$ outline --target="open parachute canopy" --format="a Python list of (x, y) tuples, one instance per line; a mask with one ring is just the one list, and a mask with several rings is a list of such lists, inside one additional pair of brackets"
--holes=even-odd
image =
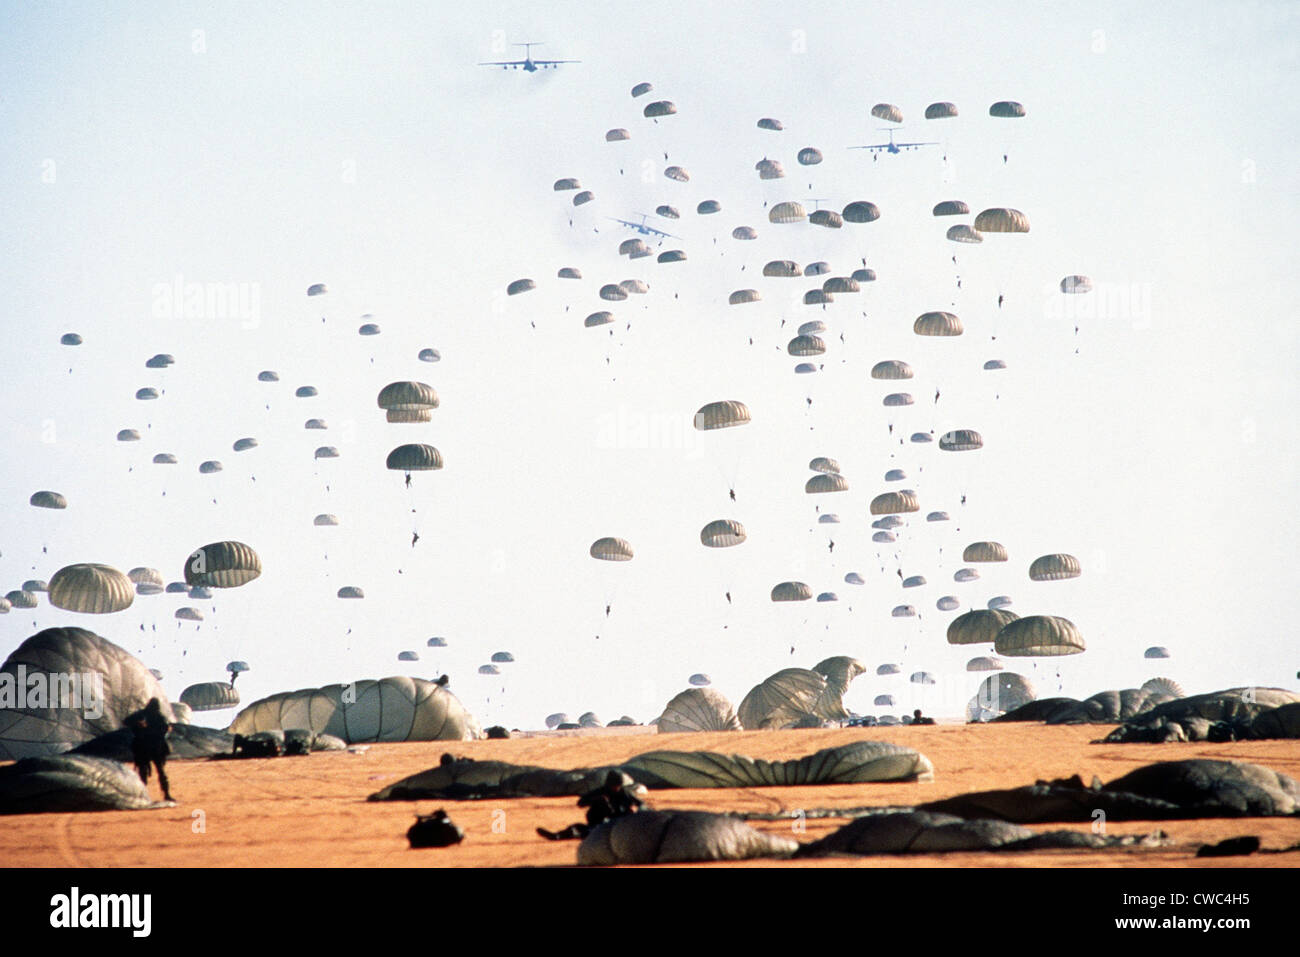
[(186, 560), (183, 577), (188, 585), (195, 586), (226, 588), (239, 587), (259, 577), (262, 571), (261, 559), (249, 545), (235, 541), (223, 541), (206, 545), (192, 553)]

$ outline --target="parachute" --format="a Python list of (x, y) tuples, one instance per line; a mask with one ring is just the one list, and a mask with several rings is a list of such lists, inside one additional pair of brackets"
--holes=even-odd
[(857, 659), (849, 656), (833, 656), (814, 665), (812, 670), (826, 679), (829, 690), (842, 697), (847, 692), (852, 681), (867, 670), (865, 665)]
[(686, 261), (687, 257), (683, 250), (667, 250), (659, 254), (656, 261), (661, 264)]
[(328, 290), (326, 285), (322, 283), (317, 283), (309, 286), (307, 290), (307, 296), (312, 297), (327, 294)]
[(972, 704), (989, 711), (1003, 713), (1010, 711), (1036, 700), (1037, 694), (1032, 683), (1019, 674), (999, 671), (986, 677), (981, 683)]
[(568, 714), (564, 713), (554, 713), (547, 716), (545, 720), (546, 728), (553, 729), (563, 724), (568, 724), (572, 723)]
[(214, 460), (208, 460), (200, 464), (199, 469), (200, 474), (214, 474), (223, 470), (221, 462)]
[(885, 396), (882, 401), (883, 406), (890, 408), (910, 406), (914, 404), (914, 399), (909, 393), (892, 393)]
[(440, 402), (435, 390), (424, 382), (398, 381), (386, 385), (377, 395), (377, 404), (380, 409), (410, 411), (437, 408)]
[(580, 190), (581, 186), (577, 178), (565, 177), (556, 180), (553, 185), (553, 191)]
[(898, 664), (890, 663), (885, 663), (878, 666), (876, 670), (877, 676), (886, 676), (901, 674), (901, 669)]
[(927, 522), (933, 522), (950, 521), (950, 515), (945, 511), (932, 511), (927, 514), (926, 519)]
[(239, 692), (227, 682), (208, 682), (189, 686), (181, 692), (180, 701), (195, 712), (222, 710), (238, 706), (240, 702)]
[(88, 614), (107, 614), (119, 612), (131, 606), (135, 597), (131, 582), (123, 573), (109, 566), (100, 564), (75, 564), (59, 569), (51, 579), (48, 590), (50, 604), (64, 610)]
[(802, 268), (798, 263), (789, 260), (774, 260), (765, 264), (762, 273), (765, 277), (795, 278), (803, 276)]
[(614, 317), (611, 312), (601, 310), (588, 315), (584, 321), (584, 327), (591, 328), (613, 323)]
[(689, 173), (682, 167), (674, 165), (667, 167), (664, 171), (665, 177), (676, 182), (687, 182), (691, 179)]
[(364, 599), (365, 596), (362, 588), (358, 586), (342, 586), (336, 593), (338, 598), (343, 599)]
[(165, 583), (162, 574), (156, 569), (141, 566), (132, 569), (126, 574), (129, 581), (136, 584), (149, 584), (163, 587)]
[(832, 210), (821, 209), (813, 212), (808, 216), (808, 222), (812, 224), (830, 228), (842, 228), (843, 220), (840, 215)]
[(155, 400), (159, 398), (159, 394), (157, 390), (145, 387), (136, 391), (135, 396), (136, 400)]
[(1093, 282), (1089, 277), (1080, 275), (1071, 275), (1063, 278), (1060, 282), (1060, 289), (1062, 293), (1069, 294), (1083, 294), (1091, 291), (1093, 287)]
[(809, 468), (814, 471), (826, 473), (839, 474), (842, 470), (839, 463), (834, 460), (827, 457), (820, 456), (811, 460), (809, 464)]
[(1166, 677), (1156, 677), (1147, 680), (1140, 686), (1140, 690), (1150, 695), (1160, 694), (1175, 698), (1181, 698), (1186, 696), (1185, 690), (1178, 682)]
[(177, 609), (174, 613), (174, 618), (183, 621), (191, 621), (200, 622), (205, 619), (200, 609), (188, 606)]
[(967, 562), (1004, 562), (1008, 560), (1008, 554), (1004, 546), (996, 542), (983, 541), (971, 543), (963, 550), (962, 561)]
[(830, 272), (830, 267), (828, 263), (824, 261), (809, 263), (805, 268), (805, 274), (808, 276), (815, 276), (824, 274)]
[(599, 291), (600, 298), (607, 301), (625, 301), (628, 297), (628, 293), (620, 286), (616, 284), (604, 284)]
[(900, 469), (890, 469), (885, 473), (884, 480), (889, 482), (896, 481), (901, 481), (906, 479), (906, 473)]
[(798, 335), (816, 335), (827, 331), (826, 324), (819, 320), (813, 320), (802, 323), (798, 329)]
[(557, 272), (557, 278), (582, 280), (582, 274), (580, 270), (574, 267), (561, 267)]
[(398, 661), (409, 662), (420, 661), (419, 656), (416, 652), (407, 650), (399, 652), (397, 659)]
[(664, 100), (650, 103), (643, 109), (643, 115), (648, 118), (655, 118), (663, 116), (672, 115), (677, 113), (677, 108), (673, 102)]
[(871, 108), (871, 115), (880, 119), (895, 123), (903, 123), (903, 112), (896, 106), (886, 103), (878, 103)]
[(694, 428), (701, 431), (713, 430), (744, 425), (751, 421), (751, 414), (743, 402), (732, 400), (723, 400), (707, 404), (699, 409), (694, 416)]
[(708, 215), (717, 213), (721, 211), (721, 206), (719, 202), (715, 200), (707, 200), (700, 202), (697, 206), (697, 214), (702, 215)]
[(417, 471), (442, 469), (443, 465), (441, 453), (434, 447), (424, 444), (408, 444), (394, 448), (388, 455), (386, 461), (387, 469), (397, 471)]
[(932, 674), (928, 672), (921, 671), (912, 674), (909, 678), (910, 683), (926, 686), (936, 685), (936, 680)]
[(630, 561), (634, 556), (633, 547), (624, 539), (613, 537), (606, 537), (599, 539), (592, 543), (589, 550), (591, 557), (599, 560), (619, 562)]
[(778, 584), (771, 589), (771, 601), (776, 602), (795, 602), (808, 600), (812, 598), (812, 591), (805, 583), (793, 581), (786, 581)]
[(826, 351), (825, 342), (818, 337), (809, 335), (795, 337), (787, 344), (787, 350), (790, 355), (803, 357), (808, 356), (823, 355)]
[(507, 294), (513, 296), (536, 288), (536, 284), (532, 279), (522, 278), (511, 282), (507, 287)]
[(947, 644), (954, 645), (988, 644), (994, 643), (1000, 630), (1020, 617), (1007, 610), (977, 609), (965, 613), (957, 617), (950, 622), (947, 629)]
[(873, 705), (877, 707), (896, 707), (896, 701), (894, 696), (886, 694), (874, 696)]
[(329, 446), (321, 446), (314, 451), (314, 459), (339, 458), (339, 453), (337, 448)]
[(260, 372), (259, 373), (257, 379), (262, 382), (279, 382), (279, 377), (276, 372), (269, 370), (265, 370)]
[(955, 117), (959, 114), (956, 106), (950, 102), (933, 102), (925, 109), (925, 119), (930, 120)]
[(885, 360), (876, 363), (871, 370), (871, 378), (879, 380), (901, 380), (913, 378), (913, 370), (909, 364), (900, 360)]
[(776, 204), (769, 211), (768, 219), (771, 224), (785, 224), (801, 222), (807, 220), (807, 214), (803, 206), (799, 202), (788, 201)]
[(427, 647), (448, 647), (445, 638), (436, 636), (428, 639), (426, 643)]
[(976, 244), (984, 242), (981, 234), (970, 226), (965, 224), (958, 224), (949, 228), (946, 233), (946, 238), (950, 241), (967, 244)]
[(953, 611), (960, 607), (961, 601), (955, 596), (943, 596), (936, 601), (936, 609), (942, 611)]
[(891, 611), (891, 617), (896, 618), (907, 618), (916, 617), (916, 610), (914, 606), (905, 604), (894, 607)]
[(588, 190), (584, 190), (575, 194), (573, 197), (572, 202), (575, 207), (583, 205), (595, 200), (593, 192)]
[(977, 232), (986, 233), (1027, 233), (1031, 230), (1027, 217), (1018, 210), (1007, 208), (990, 208), (982, 211), (975, 219), (974, 228)]
[(1042, 556), (1034, 560), (1029, 569), (1029, 576), (1032, 581), (1045, 581), (1062, 580), (1080, 577), (1081, 573), (1081, 567), (1078, 559), (1071, 555), (1065, 554), (1052, 554)]
[(937, 217), (969, 214), (970, 210), (968, 205), (965, 202), (954, 200), (940, 202), (933, 207), (932, 215)]
[(804, 304), (810, 305), (825, 304), (831, 303), (834, 301), (832, 296), (819, 289), (814, 289), (805, 293), (803, 300)]
[(905, 490), (900, 490), (877, 495), (870, 504), (870, 515), (880, 515), (917, 512), (919, 507), (915, 494)]
[(515, 659), (511, 652), (499, 651), (494, 653), (493, 653), (490, 660), (495, 663), (513, 663)]
[(811, 363), (804, 362), (796, 365), (794, 370), (796, 374), (812, 374), (818, 371), (817, 367)]
[(779, 120), (772, 118), (762, 118), (757, 121), (757, 128), (774, 131), (781, 131), (784, 129), (783, 124)]
[(708, 547), (718, 548), (735, 546), (744, 542), (747, 536), (744, 528), (738, 521), (718, 519), (709, 523), (701, 530), (700, 537), (702, 544)]
[(753, 289), (741, 289), (731, 293), (728, 300), (730, 305), (742, 304), (760, 301), (761, 297), (758, 291)]
[(964, 330), (960, 318), (954, 314), (944, 311), (935, 311), (921, 314), (914, 322), (913, 330), (916, 335), (935, 337), (952, 337), (962, 335)]
[(621, 128), (614, 128), (607, 131), (605, 135), (606, 142), (612, 142), (625, 141), (630, 139), (630, 135), (627, 129)]
[(845, 575), (844, 580), (847, 584), (858, 585), (865, 585), (865, 580), (859, 573), (851, 572)]
[(138, 441), (142, 438), (137, 430), (131, 429), (123, 429), (118, 432), (116, 436), (118, 442)]
[(992, 104), (989, 109), (989, 116), (999, 118), (1019, 118), (1026, 116), (1026, 111), (1022, 104), (1014, 101), (1000, 101)]
[(298, 387), (295, 391), (295, 397), (302, 398), (318, 396), (318, 390), (313, 386), (308, 385)]
[(652, 85), (648, 82), (639, 82), (631, 89), (631, 96), (635, 98), (643, 95), (653, 90)]
[(810, 147), (805, 147), (798, 152), (797, 156), (797, 160), (801, 165), (808, 166), (817, 165), (823, 162), (823, 155), (820, 150)]
[(860, 199), (845, 206), (841, 214), (846, 222), (874, 222), (880, 218), (880, 207), (874, 203), (870, 203)]
[(317, 734), (330, 734), (350, 743), (383, 741), (472, 740), (483, 737), (478, 724), (454, 695), (443, 687), (432, 682), (413, 677), (389, 677), (276, 694), (250, 704), (236, 716), (230, 727), (230, 732), (246, 735), (261, 731), (305, 729)]
[(882, 531), (873, 532), (872, 541), (877, 543), (886, 544), (897, 542), (896, 536), (891, 531)]
[(239, 587), (259, 577), (262, 571), (261, 560), (250, 546), (236, 541), (224, 541), (207, 545), (193, 552), (186, 561), (183, 577), (189, 586), (225, 588)]
[(481, 675), (499, 675), (500, 673), (499, 669), (494, 664), (486, 664), (479, 666), (477, 673)]
[(847, 480), (841, 475), (837, 473), (820, 473), (809, 478), (805, 485), (805, 494), (815, 494), (847, 491), (849, 487)]
[(831, 513), (824, 513), (818, 516), (818, 524), (839, 524), (841, 520), (837, 514)]
[(304, 429), (309, 430), (327, 430), (328, 426), (324, 420), (319, 418), (312, 418), (305, 421), (304, 425)]
[(67, 346), (77, 346), (83, 344), (83, 338), (79, 334), (70, 332), (62, 335), (60, 339), (60, 344)]
[(757, 239), (757, 232), (752, 227), (746, 226), (740, 226), (733, 229), (732, 234), (732, 238), (738, 240), (753, 240)]
[(746, 730), (778, 729), (812, 721), (835, 720), (847, 716), (837, 695), (832, 692), (828, 695), (828, 684), (825, 678), (811, 670), (792, 668), (777, 672), (755, 687), (745, 696), (737, 710), (738, 719)]
[(740, 731), (742, 727), (733, 706), (724, 695), (714, 689), (706, 687), (692, 687), (680, 693), (668, 702), (658, 720), (658, 733), (673, 733), (719, 731)]
[(334, 515), (326, 513), (316, 515), (313, 521), (313, 526), (337, 526), (340, 524), (338, 518)]
[(239, 452), (251, 449), (257, 447), (259, 443), (256, 439), (251, 437), (238, 439), (232, 446), (233, 451)]
[(980, 576), (977, 570), (972, 568), (964, 568), (957, 570), (954, 574), (954, 581), (961, 583), (977, 580)]
[(868, 268), (860, 268), (855, 270), (850, 276), (859, 283), (872, 282), (876, 281), (877, 277), (875, 270)]
[(1146, 649), (1143, 657), (1146, 659), (1166, 659), (1171, 657), (1168, 649), (1162, 646), (1154, 646)]
[(32, 494), (29, 500), (30, 504), (35, 507), (51, 509), (67, 509), (67, 499), (62, 494), (52, 491), (42, 490)]
[(381, 334), (381, 329), (376, 323), (365, 323), (359, 327), (358, 334), (364, 336), (372, 336)]
[(966, 672), (977, 672), (1000, 671), (1003, 669), (1003, 664), (995, 658), (984, 656), (978, 656), (969, 660), (966, 664)]
[(962, 451), (979, 449), (983, 447), (983, 440), (977, 431), (964, 429), (950, 431), (941, 436), (939, 440), (939, 448), (944, 451)]
[(1007, 368), (1005, 361), (1000, 359), (989, 359), (983, 365), (983, 370), (988, 371), (999, 370)]
[(169, 367), (175, 363), (175, 358), (168, 354), (156, 354), (146, 361), (145, 366), (150, 369), (160, 369)]
[(816, 600), (818, 602), (837, 602), (839, 599), (837, 594), (833, 592), (822, 592), (817, 595)]
[(1009, 623), (998, 632), (995, 641), (995, 648), (998, 654), (1007, 657), (1053, 657), (1077, 654), (1086, 650), (1086, 645), (1077, 627), (1066, 618), (1040, 615), (1017, 619)]
[(934, 441), (933, 436), (928, 433), (918, 432), (912, 434), (909, 439), (910, 442), (918, 444), (930, 443)]
[[(26, 639), (12, 652), (0, 668), (0, 701), (18, 690), (18, 675), (25, 674), (22, 697), (7, 700), (0, 710), (0, 760), (13, 760), (61, 753), (100, 735), (120, 729), (127, 715), (145, 706), (151, 698), (159, 698), (165, 718), (172, 719), (169, 701), (159, 682), (144, 665), (124, 649), (83, 628), (48, 628)], [(96, 691), (82, 696), (81, 706), (68, 706), (59, 696), (70, 692), (58, 682), (51, 681), (46, 693), (37, 694), (39, 686), (30, 680), (36, 674), (58, 676), (102, 675), (102, 685), (96, 684)], [(103, 699), (96, 697), (101, 686)]]
[(711, 685), (711, 679), (707, 674), (697, 673), (690, 676), (689, 680), (689, 684), (695, 687), (705, 687)]
[(158, 453), (153, 457), (152, 462), (154, 464), (178, 464), (178, 460), (174, 454), (168, 453)]
[(643, 281), (639, 279), (628, 279), (620, 282), (619, 287), (629, 294), (644, 294), (648, 293), (649, 289), (648, 285)]
[(992, 610), (996, 610), (1009, 608), (1013, 603), (1012, 599), (1008, 596), (996, 596), (993, 598), (989, 599), (985, 606)]
[(846, 277), (833, 277), (824, 281), (822, 291), (829, 294), (844, 293), (855, 293), (859, 291), (859, 286), (856, 280)]
[(618, 249), (619, 255), (629, 255), (634, 252), (638, 251), (643, 252), (648, 251), (648, 248), (642, 240), (637, 238), (629, 238), (620, 243)]

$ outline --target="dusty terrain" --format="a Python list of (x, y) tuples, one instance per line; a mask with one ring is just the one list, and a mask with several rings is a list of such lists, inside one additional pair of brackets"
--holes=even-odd
[[(1075, 773), (1108, 781), (1136, 767), (1157, 761), (1199, 757), (1254, 761), (1300, 779), (1300, 745), (1293, 741), (1166, 745), (1109, 745), (1088, 743), (1104, 736), (1110, 727), (1008, 724), (659, 735), (633, 728), (547, 733), (507, 740), (379, 744), (362, 753), (317, 753), (308, 757), (236, 761), (177, 761), (168, 765), (179, 806), (145, 811), (0, 817), (0, 861), (11, 867), (242, 867), (545, 866), (574, 864), (576, 842), (545, 842), (533, 832), (537, 825), (555, 830), (582, 818), (573, 798), (443, 802), (367, 803), (367, 795), (402, 777), (436, 764), (443, 753), (557, 767), (603, 765), (656, 749), (733, 751), (767, 759), (789, 758), (866, 737), (915, 747), (931, 758), (936, 770), (934, 782), (782, 788), (653, 791), (651, 806), (762, 812), (831, 807), (906, 805), (974, 790), (1014, 786)], [(1275, 818), (1110, 824), (1109, 834), (1145, 833), (1161, 827), (1178, 843), (1173, 847), (1095, 852), (978, 853), (844, 858), (815, 862), (749, 862), (742, 866), (879, 866), (1298, 867), (1300, 851), (1219, 859), (1195, 859), (1196, 846), (1243, 834), (1258, 834), (1266, 849), (1300, 844), (1300, 819)], [(404, 833), (416, 815), (442, 806), (468, 834), (463, 844), (450, 849), (410, 851)], [(810, 840), (839, 826), (843, 819), (812, 818), (799, 830), (794, 821), (756, 822), (756, 827)]]

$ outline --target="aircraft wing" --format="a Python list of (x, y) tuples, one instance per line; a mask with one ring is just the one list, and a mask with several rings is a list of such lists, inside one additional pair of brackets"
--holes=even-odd
[(926, 145), (939, 145), (938, 142), (930, 142), (897, 143), (895, 145), (900, 148), (905, 148)]
[[(880, 144), (878, 145), (868, 145), (847, 147), (850, 149), (864, 149), (874, 151), (885, 150), (889, 150), (889, 144)], [(894, 144), (897, 145), (907, 145), (905, 144)]]
[(514, 66), (523, 66), (527, 61), (519, 60), (517, 61), (481, 61), (476, 65), (491, 65)]
[(583, 61), (575, 60), (543, 60), (539, 59), (531, 61), (538, 66), (542, 66), (555, 65), (569, 63), (579, 63)]

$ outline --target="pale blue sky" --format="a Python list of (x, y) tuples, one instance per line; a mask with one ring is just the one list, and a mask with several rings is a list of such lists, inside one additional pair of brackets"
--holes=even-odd
[[(100, 619), (41, 608), (0, 618), (0, 653), (43, 626), (80, 623), (142, 654), (174, 695), (238, 656), (254, 667), (238, 684), (245, 698), (334, 680), (451, 671), (456, 690), (484, 720), (534, 727), (552, 710), (648, 719), (699, 670), (736, 701), (767, 673), (839, 653), (936, 673), (941, 683), (918, 703), (954, 714), (975, 688), (933, 602), (950, 593), (970, 607), (1009, 593), (1019, 613), (1061, 613), (1081, 626), (1089, 653), (1032, 669), (1043, 692), (1083, 695), (1166, 672), (1196, 690), (1250, 682), (1295, 685), (1296, 333), (1291, 318), (1297, 200), (1297, 4), (870, 4), (487, 4), (453, 13), (431, 4), (4, 4), (0, 45), (0, 311), (10, 341), (0, 483), (9, 504), (0, 543), (0, 592), (79, 560), (157, 567), (174, 580), (193, 547), (226, 538), (249, 542), (265, 560), (261, 580), (220, 597), (202, 628), (174, 623), (175, 596), (140, 598), (128, 612)], [(879, 358), (909, 360), (917, 404), (895, 419), (900, 430), (977, 428), (987, 447), (967, 457), (888, 443), (884, 385), (866, 376)], [(945, 508), (961, 521), (928, 526), (916, 515), (895, 557), (871, 544), (867, 506), (889, 467), (904, 467), (926, 510)], [(762, 279), (767, 258), (824, 259), (844, 275), (866, 258), (881, 280), (823, 310), (793, 302), (812, 281)], [(929, 207), (948, 198), (1025, 210), (1034, 230), (971, 247), (949, 244)], [(156, 318), (154, 292), (176, 280), (241, 284), (257, 298), (257, 317)], [(684, 265), (619, 259), (617, 217), (677, 204)], [(767, 225), (761, 203), (811, 196), (877, 202), (881, 220), (836, 231)], [(443, 399), (430, 425), (387, 425), (373, 398), (384, 383), (409, 377), (432, 383)], [(942, 146), (877, 161), (846, 146), (878, 141), (878, 101), (904, 109), (903, 138), (942, 139)], [(783, 345), (810, 318), (830, 326), (825, 372), (796, 378)], [(617, 335), (581, 327), (601, 284), (637, 276), (652, 292), (615, 306)], [(1005, 542), (1013, 560), (972, 584), (953, 584), (962, 545), (985, 537)], [(416, 476), (409, 496), (383, 456), (407, 440), (437, 445), (448, 467)], [(538, 75), (475, 66), (521, 40), (545, 40), (535, 54), (583, 62)], [(749, 403), (753, 425), (701, 436), (686, 425), (697, 407), (723, 397)], [(1071, 272), (1093, 276), (1105, 314), (1067, 322), (1054, 284)], [(1029, 561), (1054, 550), (1078, 555), (1085, 577), (1061, 585), (1028, 582)], [(812, 455), (838, 458), (852, 491), (816, 498), (802, 493)], [(958, 340), (918, 340), (910, 321), (928, 309), (953, 309), (968, 327)], [(719, 516), (744, 521), (751, 540), (726, 552), (701, 548), (698, 529)], [(840, 594), (839, 604), (773, 605), (770, 586), (788, 578)], [(603, 534), (632, 540), (637, 559), (609, 567), (586, 556)], [(680, 113), (652, 124), (628, 90), (644, 79)], [(551, 183), (576, 175), (598, 200), (576, 211)], [(29, 508), (27, 496), (48, 487), (69, 496), (66, 513)], [(504, 682), (473, 673), (497, 649), (515, 653)], [(1026, 104), (1024, 120), (991, 120), (986, 107), (1003, 98)], [(861, 678), (849, 703), (862, 712), (888, 684)], [(920, 114), (935, 99), (958, 103), (958, 119), (926, 123)], [(786, 179), (761, 183), (752, 165), (765, 155), (783, 161)], [(920, 624), (890, 620), (889, 608), (907, 601), (924, 612)], [(664, 151), (693, 176), (687, 185), (663, 178)], [(730, 308), (727, 293), (752, 285), (764, 302)], [(926, 588), (901, 590), (894, 568), (929, 578)], [(527, 275), (539, 289), (506, 298), (506, 283)], [(809, 144), (827, 159), (809, 170), (794, 159)], [(1168, 645), (1172, 661), (1143, 663), (1143, 648)], [(157, 351), (178, 359), (162, 374), (143, 367)], [(729, 239), (741, 222), (760, 230), (755, 244)], [(815, 525), (814, 505), (841, 515), (840, 526)], [(335, 599), (342, 584), (364, 587), (364, 602)], [(340, 528), (312, 528), (316, 512), (338, 513)], [(153, 404), (132, 398), (145, 385), (168, 390)], [(785, 133), (757, 130), (759, 116), (782, 118)], [(341, 459), (313, 462), (319, 444), (337, 445)], [(719, 216), (693, 214), (703, 198), (722, 202)], [(128, 426), (147, 436), (134, 446), (113, 441)], [(565, 264), (582, 268), (582, 283), (554, 278)], [(203, 459), (223, 460), (223, 474), (199, 476)], [(149, 465), (159, 451), (176, 453), (179, 467)], [(603, 142), (615, 125), (632, 131), (628, 143)], [(414, 359), (428, 345), (443, 352), (436, 366)], [(404, 648), (423, 653), (415, 669), (395, 660)], [(356, 336), (367, 312), (383, 335)], [(57, 344), (66, 330), (86, 337), (78, 349)], [(293, 399), (298, 384), (317, 385), (319, 398)], [(258, 437), (258, 450), (230, 451), (241, 436)], [(438, 633), (451, 645), (436, 656), (424, 641)], [(303, 431), (310, 416), (326, 418), (329, 432)], [(422, 541), (410, 549), (413, 503)]]

